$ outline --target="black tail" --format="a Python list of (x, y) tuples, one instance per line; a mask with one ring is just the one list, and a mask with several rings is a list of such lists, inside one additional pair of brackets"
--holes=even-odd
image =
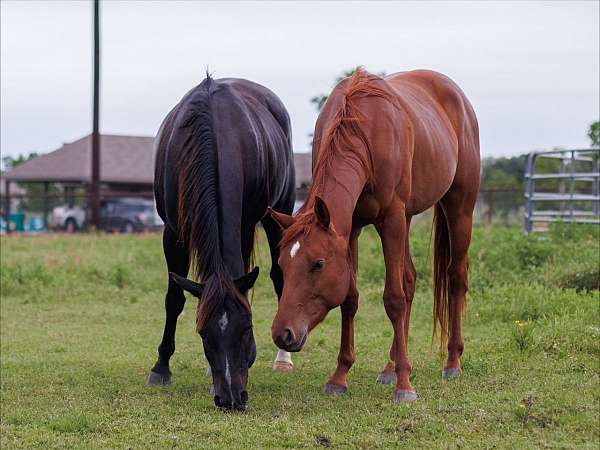
[(222, 260), (220, 256), (220, 217), (218, 167), (217, 151), (213, 131), (210, 103), (210, 97), (212, 80), (209, 76), (190, 97), (179, 113), (183, 115), (177, 131), (181, 132), (180, 145), (177, 157), (178, 169), (178, 185), (177, 218), (179, 239), (187, 245), (194, 275), (199, 279), (216, 272), (221, 272)]

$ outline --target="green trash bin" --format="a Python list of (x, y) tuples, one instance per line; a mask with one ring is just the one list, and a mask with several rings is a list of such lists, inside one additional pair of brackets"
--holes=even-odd
[(25, 229), (25, 214), (23, 213), (11, 213), (9, 216), (9, 222), (10, 230), (13, 231), (23, 232)]

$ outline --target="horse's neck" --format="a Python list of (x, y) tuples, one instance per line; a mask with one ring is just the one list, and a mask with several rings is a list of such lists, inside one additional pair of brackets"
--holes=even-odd
[(244, 264), (241, 251), (242, 245), (241, 239), (240, 226), (236, 226), (235, 218), (224, 214), (223, 220), (220, 231), (221, 235), (220, 256), (224, 264), (233, 278), (237, 278), (245, 274)]
[(236, 278), (246, 274), (242, 255), (242, 222), (244, 181), (242, 164), (239, 154), (235, 153), (233, 149), (224, 145), (218, 152), (219, 189), (220, 231), (221, 256), (232, 277)]
[(349, 237), (352, 230), (352, 220), (355, 207), (360, 196), (367, 181), (367, 176), (364, 170), (358, 168), (346, 159), (341, 158), (337, 158), (331, 168), (324, 173), (322, 185), (313, 193), (325, 201), (330, 213), (331, 222), (337, 234)]

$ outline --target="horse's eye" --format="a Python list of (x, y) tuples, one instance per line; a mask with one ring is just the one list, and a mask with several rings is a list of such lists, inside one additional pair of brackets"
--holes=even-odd
[(323, 259), (319, 259), (314, 262), (312, 266), (311, 271), (318, 271), (322, 270), (325, 264), (325, 260)]

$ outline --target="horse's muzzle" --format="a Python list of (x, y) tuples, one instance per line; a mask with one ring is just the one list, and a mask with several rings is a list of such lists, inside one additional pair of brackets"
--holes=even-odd
[(285, 327), (282, 332), (275, 334), (274, 332), (273, 337), (274, 343), (280, 348), (286, 351), (291, 352), (296, 352), (300, 351), (303, 347), (306, 341), (307, 337), (307, 332), (304, 332), (301, 336), (297, 336), (291, 328)]

